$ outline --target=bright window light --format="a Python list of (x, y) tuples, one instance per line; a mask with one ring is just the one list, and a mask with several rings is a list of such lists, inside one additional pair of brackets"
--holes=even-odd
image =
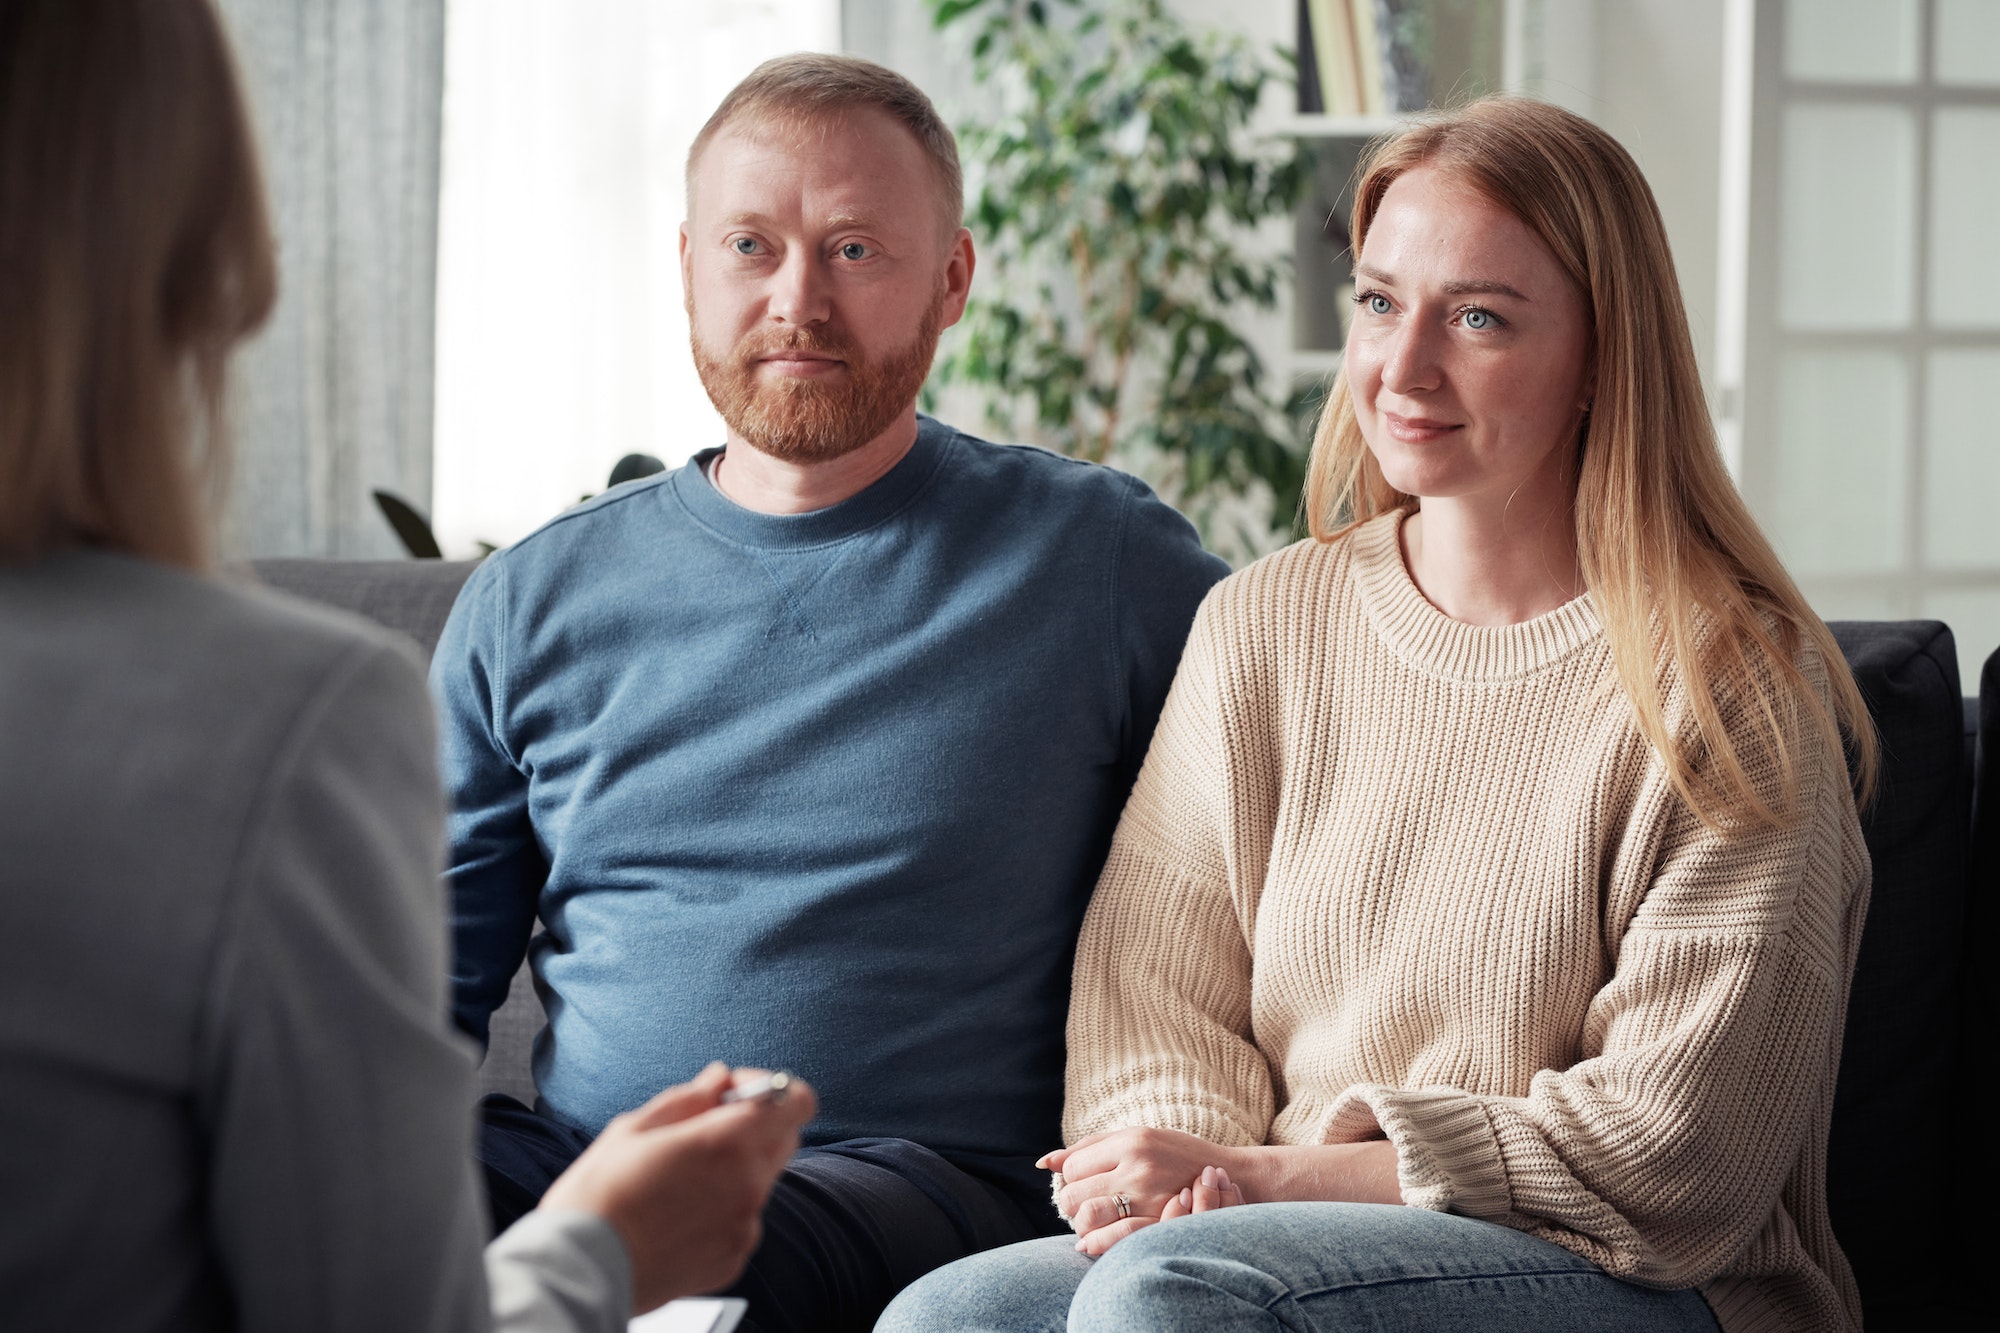
[(447, 556), (471, 555), (480, 541), (505, 545), (604, 484), (614, 463), (627, 452), (652, 453), (672, 466), (724, 437), (690, 361), (677, 255), (686, 147), (721, 97), (760, 61), (786, 51), (839, 49), (839, 0), (563, 0), (453, 0), (448, 18), (439, 261), (433, 521)]

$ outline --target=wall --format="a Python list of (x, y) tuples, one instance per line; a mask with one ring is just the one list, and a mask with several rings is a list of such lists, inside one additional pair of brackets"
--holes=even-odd
[(1540, 85), (1528, 80), (1523, 88), (1589, 117), (1619, 139), (1644, 171), (1660, 205), (1675, 258), (1698, 358), (1713, 404), (1717, 294), (1725, 0), (1540, 0), (1517, 5), (1522, 10), (1543, 9)]

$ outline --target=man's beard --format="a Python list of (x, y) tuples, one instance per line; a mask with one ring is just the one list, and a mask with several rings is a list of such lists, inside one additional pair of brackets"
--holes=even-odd
[[(759, 451), (782, 461), (805, 464), (828, 462), (858, 449), (885, 431), (914, 401), (930, 369), (942, 328), (946, 292), (942, 282), (912, 341), (877, 364), (868, 361), (855, 341), (839, 329), (810, 326), (752, 331), (737, 342), (725, 358), (714, 355), (696, 332), (692, 300), (689, 309), (694, 359), (705, 390), (729, 429)], [(846, 371), (826, 383), (811, 377), (769, 376), (760, 381), (757, 359), (782, 350), (805, 351), (840, 358)]]

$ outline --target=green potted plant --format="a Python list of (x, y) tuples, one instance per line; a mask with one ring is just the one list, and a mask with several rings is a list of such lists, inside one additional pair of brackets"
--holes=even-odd
[(963, 325), (933, 375), (936, 386), (970, 386), (982, 395), (991, 424), (1011, 437), (1138, 471), (1202, 523), (1211, 542), (1238, 556), (1257, 554), (1291, 537), (1304, 470), (1301, 396), (1286, 393), (1242, 330), (1244, 313), (1273, 306), (1290, 267), (1281, 245), (1259, 246), (1257, 232), (1268, 220), (1289, 219), (1306, 186), (1309, 164), (1296, 140), (1255, 139), (1248, 126), (1268, 86), (1292, 79), (1285, 52), (1264, 59), (1241, 37), (1192, 31), (1154, 0), (930, 0), (939, 28), (970, 25), (974, 72), (996, 110), (958, 130), (968, 172), (968, 220), (981, 251), (982, 278)]

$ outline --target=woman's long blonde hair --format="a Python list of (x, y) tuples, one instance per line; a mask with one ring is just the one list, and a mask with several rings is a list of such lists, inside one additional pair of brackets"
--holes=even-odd
[(266, 318), (275, 297), (275, 267), (260, 175), (233, 61), (211, 0), (8, 0), (0, 6), (0, 561), (28, 561), (71, 546), (98, 546), (197, 569), (211, 561), (210, 537), (221, 474), (223, 374), (229, 348)]
[[(1801, 715), (1838, 750), (1845, 732), (1865, 800), (1874, 780), (1877, 743), (1864, 703), (1831, 633), (1809, 607), (1746, 508), (1723, 464), (1708, 414), (1663, 222), (1641, 171), (1615, 139), (1579, 116), (1534, 100), (1495, 96), (1425, 120), (1380, 145), (1365, 164), (1357, 188), (1350, 231), (1357, 256), (1389, 186), (1419, 164), (1452, 174), (1519, 218), (1547, 244), (1584, 297), (1591, 321), (1591, 408), (1579, 443), (1574, 510), (1579, 561), (1639, 728), (1665, 762), (1674, 788), (1703, 822), (1718, 829), (1789, 824), (1801, 774), (1790, 742)], [(1345, 376), (1337, 377), (1318, 425), (1305, 490), (1306, 517), (1314, 537), (1327, 542), (1377, 514), (1419, 503), (1387, 484), (1360, 434)], [(1832, 687), (1830, 712), (1795, 663), (1802, 640), (1817, 651)], [(1676, 681), (1685, 693), (1692, 731), (1677, 739), (1667, 716), (1666, 696)], [(1749, 767), (1767, 758), (1778, 766), (1777, 800), (1759, 792)], [(1724, 704), (1745, 721), (1733, 737), (1722, 721)]]

